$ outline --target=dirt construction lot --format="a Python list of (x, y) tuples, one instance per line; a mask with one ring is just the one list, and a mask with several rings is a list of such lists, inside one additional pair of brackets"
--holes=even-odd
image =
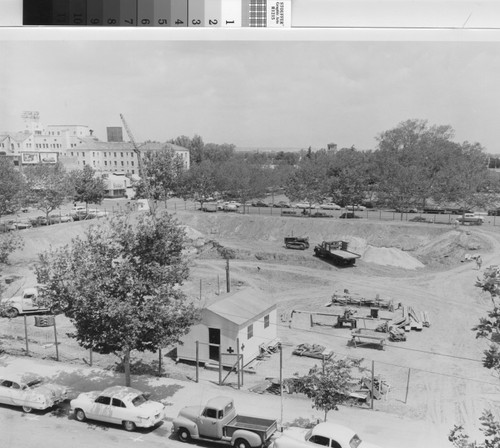
[[(477, 434), (478, 418), (485, 407), (500, 414), (500, 381), (482, 366), (481, 359), (486, 341), (477, 340), (471, 329), (492, 305), (491, 298), (474, 285), (477, 277), (482, 275), (474, 262), (463, 262), (465, 254), (482, 254), (483, 268), (500, 262), (500, 234), (496, 227), (458, 227), (423, 223), (350, 221), (334, 219), (320, 219), (178, 211), (175, 216), (185, 227), (190, 241), (191, 277), (184, 287), (191, 297), (202, 304), (225, 290), (225, 254), (230, 253), (231, 290), (248, 286), (264, 292), (278, 304), (278, 335), (284, 346), (284, 377), (291, 377), (295, 372), (304, 373), (318, 360), (291, 355), (293, 348), (300, 343), (319, 343), (339, 356), (361, 357), (390, 387), (389, 392), (374, 403), (374, 412), (384, 412), (426, 422), (429, 431), (447, 447), (446, 436), (454, 424), (462, 424)], [(341, 313), (344, 307), (326, 307), (333, 293), (346, 290), (355, 297), (387, 299), (429, 314), (430, 327), (408, 333), (406, 342), (388, 342), (384, 350), (368, 347), (349, 346), (350, 330), (333, 328), (327, 318), (311, 328), (308, 315), (293, 310)], [(68, 242), (90, 224), (77, 222), (22, 231), (25, 241), (24, 249), (13, 254), (10, 264), (2, 275), (13, 280), (7, 287), (6, 297), (35, 282), (32, 266), (40, 250)], [(362, 255), (354, 267), (340, 268), (314, 257), (312, 249), (320, 240), (349, 240), (349, 249)], [(4, 318), (0, 324), (2, 348), (11, 353), (22, 353), (24, 330), (21, 317), (10, 321)], [(243, 389), (249, 389), (268, 377), (279, 377), (279, 356), (275, 354), (255, 365), (256, 374), (246, 374)], [(62, 317), (58, 330), (61, 335), (60, 355), (64, 362), (79, 363), (87, 355), (63, 334), (72, 327)], [(194, 367), (164, 357), (165, 369), (171, 376), (194, 377)], [(51, 357), (50, 333), (33, 335), (31, 350), (40, 356)], [(312, 247), (305, 251), (286, 250), (283, 245), (283, 236), (309, 236)], [(103, 367), (112, 366), (116, 359), (95, 356), (93, 362)], [(215, 381), (218, 373), (205, 371), (201, 373), (202, 380)], [(356, 308), (357, 317), (370, 316), (370, 308)], [(372, 328), (381, 321), (359, 319), (360, 324)], [(384, 310), (379, 317), (398, 315)], [(234, 387), (235, 377), (228, 380)]]

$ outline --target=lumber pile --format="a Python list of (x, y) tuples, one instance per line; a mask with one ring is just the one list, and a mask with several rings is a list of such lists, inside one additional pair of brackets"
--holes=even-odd
[(292, 354), (299, 356), (303, 356), (315, 358), (320, 359), (329, 359), (333, 355), (333, 351), (329, 351), (323, 346), (319, 344), (315, 344), (301, 343), (293, 350)]
[(380, 299), (378, 295), (373, 299), (369, 299), (361, 297), (355, 297), (348, 292), (348, 290), (344, 290), (344, 294), (334, 293), (332, 296), (330, 303), (344, 306), (351, 305), (361, 307), (373, 307), (377, 308), (386, 309), (390, 311), (394, 311), (394, 303), (392, 299), (390, 300)]

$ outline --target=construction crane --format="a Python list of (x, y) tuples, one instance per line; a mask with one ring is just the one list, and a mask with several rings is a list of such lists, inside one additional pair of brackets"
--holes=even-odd
[(120, 114), (120, 117), (122, 121), (129, 138), (133, 146), (134, 152), (136, 153), (138, 164), (138, 175), (141, 180), (143, 178), (142, 167), (141, 153), (139, 148), (137, 145), (133, 135), (123, 115), (124, 114)]

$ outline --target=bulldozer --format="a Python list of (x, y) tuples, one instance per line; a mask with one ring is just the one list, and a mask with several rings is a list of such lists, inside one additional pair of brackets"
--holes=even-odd
[(307, 237), (296, 237), (290, 236), (284, 238), (285, 247), (289, 249), (293, 249), (304, 250), (309, 248), (309, 238)]

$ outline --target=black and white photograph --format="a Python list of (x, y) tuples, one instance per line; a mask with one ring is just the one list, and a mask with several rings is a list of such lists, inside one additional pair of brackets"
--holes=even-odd
[(433, 38), (424, 32), (404, 35), (338, 33), (327, 39), (291, 32), (288, 39), (213, 39), (191, 38), (166, 39), (111, 33), (109, 40), (66, 35), (4, 39), (0, 47), (0, 433), (0, 447), (173, 447), (299, 448), (498, 447), (500, 427), (500, 151), (498, 136), (500, 109), (500, 41), (490, 35), (446, 34)]

